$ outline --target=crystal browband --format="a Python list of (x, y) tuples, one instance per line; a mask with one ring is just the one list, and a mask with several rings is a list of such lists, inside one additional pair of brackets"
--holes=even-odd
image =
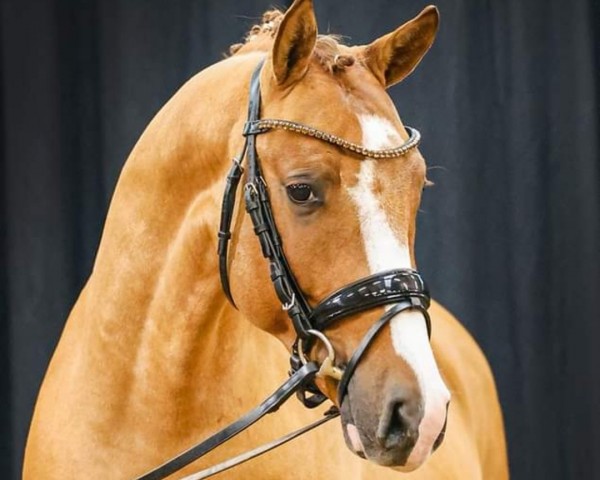
[(284, 130), (312, 137), (340, 147), (344, 149), (365, 157), (377, 159), (386, 158), (396, 158), (402, 156), (412, 149), (419, 145), (421, 138), (420, 132), (414, 128), (405, 126), (405, 128), (409, 134), (409, 139), (401, 145), (395, 148), (378, 150), (369, 149), (362, 146), (343, 139), (337, 136), (300, 123), (287, 120), (273, 119), (260, 119), (246, 124), (244, 131), (244, 135), (263, 133), (269, 130), (276, 129)]

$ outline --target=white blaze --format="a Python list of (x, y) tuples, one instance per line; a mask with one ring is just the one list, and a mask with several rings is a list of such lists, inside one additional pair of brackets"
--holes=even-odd
[[(391, 322), (392, 344), (397, 354), (402, 357), (413, 370), (420, 387), (424, 403), (424, 416), (419, 429), (419, 439), (408, 460), (407, 467), (412, 465), (417, 466), (426, 459), (443, 425), (446, 414), (446, 405), (450, 398), (450, 394), (441, 377), (434, 358), (428, 338), (426, 324), (421, 313), (413, 311), (399, 313)], [(413, 268), (410, 255), (407, 238), (398, 239), (390, 226), (387, 216), (373, 190), (374, 180), (378, 161), (365, 158), (361, 163), (357, 185), (347, 189), (357, 208), (362, 236), (371, 273), (397, 268)], [(372, 149), (382, 149), (398, 146), (403, 140), (390, 122), (380, 117), (369, 115), (360, 115), (359, 119), (363, 134), (363, 146)]]

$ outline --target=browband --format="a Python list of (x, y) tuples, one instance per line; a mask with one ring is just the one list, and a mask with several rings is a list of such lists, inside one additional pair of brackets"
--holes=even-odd
[(402, 156), (412, 149), (419, 145), (421, 138), (420, 131), (405, 125), (405, 129), (409, 132), (409, 139), (400, 146), (389, 149), (369, 149), (365, 147), (349, 141), (335, 135), (325, 132), (301, 123), (288, 120), (274, 119), (259, 119), (259, 120), (247, 122), (244, 128), (244, 135), (265, 133), (270, 130), (275, 129), (280, 129), (308, 136), (332, 144), (366, 158), (383, 159), (396, 158)]

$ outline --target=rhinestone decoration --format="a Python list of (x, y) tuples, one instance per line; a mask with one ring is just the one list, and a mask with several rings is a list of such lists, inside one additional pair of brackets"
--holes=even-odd
[(396, 158), (402, 156), (412, 149), (419, 145), (421, 138), (420, 134), (417, 129), (410, 128), (410, 138), (401, 146), (389, 149), (377, 150), (368, 149), (360, 145), (350, 142), (339, 137), (300, 123), (287, 120), (273, 119), (261, 119), (256, 122), (256, 128), (262, 130), (280, 129), (296, 133), (315, 138), (340, 147), (344, 149), (365, 157), (377, 159), (386, 158)]

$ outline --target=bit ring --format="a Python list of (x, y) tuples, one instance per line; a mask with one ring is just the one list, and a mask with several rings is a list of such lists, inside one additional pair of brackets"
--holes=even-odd
[[(339, 381), (343, 375), (343, 371), (339, 368), (335, 366), (335, 351), (330, 341), (324, 333), (320, 331), (312, 329), (310, 329), (306, 332), (322, 341), (327, 350), (327, 356), (321, 364), (319, 371), (317, 372), (317, 376), (324, 377), (331, 377)], [(303, 342), (300, 337), (298, 340), (298, 355), (300, 360), (303, 365), (307, 364), (309, 360), (304, 353)]]

